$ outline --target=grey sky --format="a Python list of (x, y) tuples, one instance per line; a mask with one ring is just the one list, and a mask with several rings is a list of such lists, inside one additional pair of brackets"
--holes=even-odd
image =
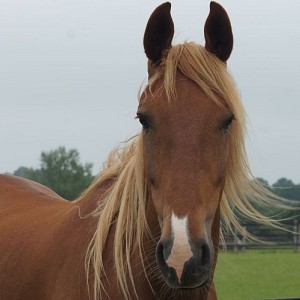
[[(142, 39), (145, 25), (151, 12), (162, 1), (138, 0), (117, 1), (89, 0), (0, 0), (0, 172), (12, 172), (21, 166), (38, 167), (40, 151), (54, 149), (61, 145), (79, 150), (82, 161), (93, 162), (97, 173), (109, 151), (120, 142), (137, 132), (140, 124), (134, 119), (137, 103), (137, 94), (140, 86), (146, 77), (146, 59), (143, 52)], [(267, 179), (271, 184), (281, 177), (291, 178), (295, 183), (300, 183), (300, 117), (300, 1), (250, 0), (245, 1), (223, 0), (221, 4), (225, 7), (231, 19), (235, 40), (235, 46), (228, 65), (238, 84), (249, 119), (249, 134), (250, 140), (247, 144), (252, 169), (255, 175)], [(174, 43), (193, 39), (203, 44), (203, 27), (209, 8), (209, 0), (174, 0), (172, 4), (172, 15), (175, 23), (176, 35)]]

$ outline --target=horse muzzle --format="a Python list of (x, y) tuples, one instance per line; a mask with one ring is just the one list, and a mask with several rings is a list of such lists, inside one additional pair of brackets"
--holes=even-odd
[[(171, 288), (186, 289), (190, 289), (200, 287), (206, 284), (210, 278), (210, 271), (212, 264), (213, 251), (204, 238), (198, 238), (197, 240), (189, 242), (191, 248), (190, 255), (186, 256), (180, 255), (176, 255), (176, 249), (173, 249), (173, 239), (161, 238), (156, 247), (156, 257), (158, 266), (166, 282)], [(175, 252), (171, 261), (168, 257), (172, 256), (172, 252)], [(184, 260), (181, 259), (185, 256)]]

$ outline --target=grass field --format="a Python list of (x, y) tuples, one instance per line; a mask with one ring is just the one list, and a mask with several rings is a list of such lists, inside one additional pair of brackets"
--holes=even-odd
[(283, 298), (300, 297), (300, 252), (296, 253), (292, 250), (247, 250), (244, 252), (237, 253), (228, 252), (221, 252), (219, 256), (217, 268), (215, 275), (215, 281), (219, 300), (248, 300), (272, 298)]

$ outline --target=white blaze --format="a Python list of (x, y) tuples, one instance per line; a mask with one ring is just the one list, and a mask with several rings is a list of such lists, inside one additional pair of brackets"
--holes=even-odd
[(173, 212), (171, 217), (172, 227), (172, 232), (174, 241), (170, 256), (168, 257), (167, 261), (166, 261), (169, 267), (173, 267), (176, 271), (178, 279), (180, 280), (184, 265), (184, 263), (190, 259), (193, 255), (189, 244), (188, 237), (188, 217), (186, 216), (182, 218), (178, 218)]

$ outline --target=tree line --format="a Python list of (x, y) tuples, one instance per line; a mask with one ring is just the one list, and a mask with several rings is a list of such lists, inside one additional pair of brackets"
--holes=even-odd
[(80, 157), (79, 152), (75, 149), (66, 150), (65, 146), (48, 152), (42, 152), (40, 158), (40, 167), (36, 169), (22, 166), (15, 171), (12, 175), (18, 176), (38, 182), (50, 188), (67, 200), (74, 200), (89, 186), (94, 178), (92, 171), (93, 163), (87, 163), (84, 164), (80, 162)]
[(272, 192), (277, 195), (284, 198), (292, 200), (300, 200), (300, 184), (295, 184), (292, 180), (285, 178), (281, 178), (277, 180), (274, 184), (270, 185), (269, 184), (265, 179), (261, 178), (257, 178), (260, 182)]

